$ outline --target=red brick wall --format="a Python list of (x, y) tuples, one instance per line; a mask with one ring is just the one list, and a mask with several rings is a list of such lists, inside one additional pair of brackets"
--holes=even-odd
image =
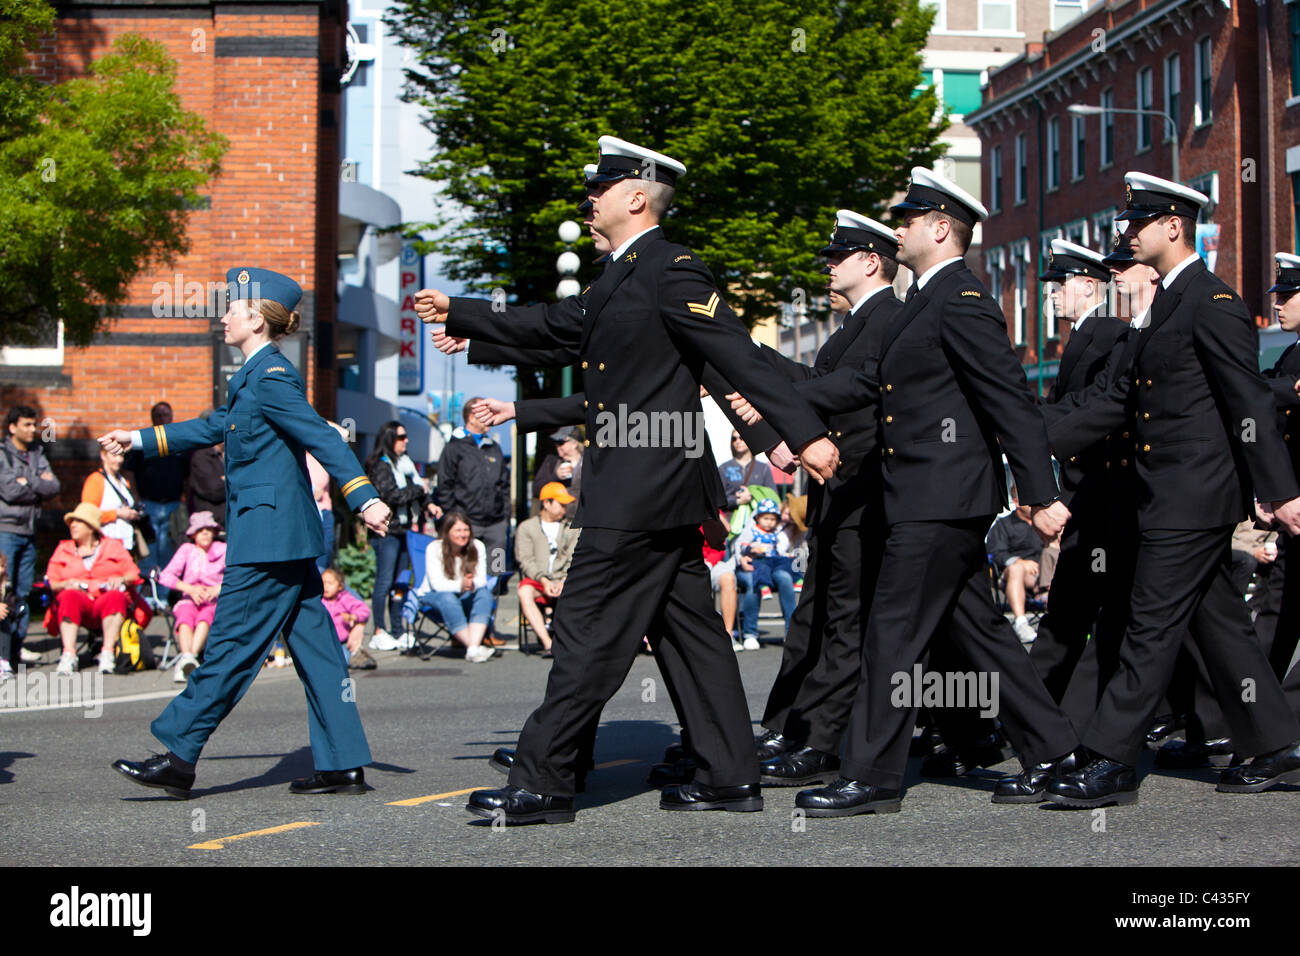
[[(226, 268), (250, 264), (283, 272), (298, 281), (313, 301), (317, 326), (333, 322), (336, 274), (339, 93), (328, 71), (343, 58), (344, 4), (323, 3), (170, 6), (155, 16), (132, 16), (112, 6), (62, 2), (56, 31), (33, 60), (34, 68), (54, 82), (80, 73), (120, 35), (134, 31), (162, 43), (178, 65), (177, 87), (186, 108), (200, 114), (230, 141), (221, 175), (209, 185), (210, 207), (189, 215), (190, 251), (171, 265), (151, 265), (131, 284), (125, 317), (111, 322), (92, 347), (64, 350), (63, 369), (46, 369), (48, 380), (32, 381), (33, 373), (0, 369), (0, 406), (30, 404), (54, 424), (56, 440), (49, 450), (64, 486), (59, 509), (76, 500), (82, 479), (94, 466), (88, 441), (111, 427), (147, 425), (150, 406), (161, 399), (172, 403), (178, 419), (192, 418), (213, 404), (213, 345), (219, 338), (218, 317), (154, 318), (155, 282), (172, 286), (179, 272), (183, 282), (223, 282)], [(334, 374), (318, 375), (314, 340), (300, 363), (312, 402), (326, 416), (334, 413)], [(274, 38), (269, 45), (228, 45), (236, 38)], [(113, 336), (148, 335), (129, 344), (111, 344)], [(294, 45), (303, 56), (272, 55)]]

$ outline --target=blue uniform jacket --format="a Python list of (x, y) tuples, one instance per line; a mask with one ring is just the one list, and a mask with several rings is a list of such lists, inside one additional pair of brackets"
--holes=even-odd
[(295, 367), (273, 344), (256, 353), (229, 381), (227, 405), (206, 418), (141, 429), (142, 450), (146, 456), (177, 454), (224, 441), (227, 491), (227, 565), (242, 565), (316, 558), (324, 552), (323, 532), (304, 458), (309, 451), (338, 483), (349, 506), (354, 510), (377, 493), (345, 441), (307, 403), (304, 384)]

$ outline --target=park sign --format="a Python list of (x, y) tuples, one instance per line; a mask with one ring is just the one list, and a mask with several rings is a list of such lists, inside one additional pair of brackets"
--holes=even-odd
[(414, 297), (423, 284), (423, 259), (411, 241), (403, 243), (400, 259), (400, 322), (398, 372), (398, 395), (421, 395), (423, 391), (423, 338), (421, 334), (421, 321), (415, 312)]

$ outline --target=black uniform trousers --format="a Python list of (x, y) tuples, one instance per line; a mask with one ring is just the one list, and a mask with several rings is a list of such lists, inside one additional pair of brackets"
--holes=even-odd
[(762, 722), (765, 727), (797, 743), (830, 753), (838, 753), (861, 675), (863, 635), (879, 568), (880, 546), (884, 532), (879, 522), (864, 518), (862, 527), (821, 524), (811, 539), (803, 587), (785, 639), (780, 670), (770, 692)]
[(702, 555), (702, 540), (697, 525), (642, 533), (584, 526), (555, 615), (554, 655), (543, 704), (526, 720), (508, 782), (534, 792), (566, 797), (574, 793), (574, 769), (584, 750), (590, 753), (592, 731), (606, 702), (619, 690), (634, 660), (644, 635), (650, 639), (682, 722), (690, 729), (692, 752), (697, 761), (696, 781), (713, 787), (757, 783), (758, 775), (749, 712), (736, 658), (714, 607), (709, 576)]
[(1059, 557), (1048, 598), (1048, 610), (1039, 623), (1036, 638), (1030, 649), (1030, 657), (1053, 699), (1060, 703), (1076, 728), (1088, 725), (1106, 685), (1118, 664), (1118, 652), (1128, 621), (1128, 609), (1137, 543), (1136, 514), (1117, 515), (1085, 505), (1072, 515), (1062, 533)]
[(1275, 674), (1282, 683), (1283, 690), (1293, 713), (1300, 717), (1300, 661), (1292, 664), (1300, 638), (1300, 552), (1293, 556), (1288, 551), (1299, 546), (1293, 540), (1280, 535), (1278, 539), (1278, 554), (1266, 575), (1260, 575), (1262, 582), (1250, 604), (1256, 612), (1254, 624), (1257, 636)]
[(1233, 587), (1230, 576), (1230, 541), (1232, 526), (1209, 530), (1142, 530), (1130, 606), (1130, 623), (1121, 646), (1117, 671), (1107, 685), (1096, 713), (1083, 732), (1083, 744), (1101, 755), (1124, 764), (1135, 765), (1143, 747), (1145, 733), (1172, 678), (1180, 648), (1189, 631), (1201, 652), (1238, 753), (1256, 756), (1300, 739), (1300, 724), (1290, 710), (1252, 627), (1246, 604)]
[(912, 674), (914, 665), (923, 659), (936, 637), (952, 641), (954, 649), (970, 661), (977, 672), (999, 675), (999, 715), (1008, 737), (1028, 766), (1072, 752), (1079, 742), (1073, 727), (1051, 698), (1006, 618), (995, 609), (989, 587), (984, 537), (993, 516), (953, 522), (902, 522), (889, 527), (864, 643), (862, 679), (850, 719), (842, 773), (846, 777), (883, 788), (901, 789), (917, 708), (908, 700), (895, 707), (893, 674)]

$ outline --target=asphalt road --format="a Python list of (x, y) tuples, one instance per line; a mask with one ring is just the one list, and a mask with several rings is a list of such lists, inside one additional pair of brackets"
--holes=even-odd
[[(496, 747), (513, 745), (522, 723), (541, 697), (549, 662), (508, 651), (483, 666), (444, 656), (425, 662), (391, 653), (378, 654), (380, 669), (360, 674), (356, 693), (376, 763), (365, 772), (373, 790), (362, 796), (293, 796), (287, 783), (312, 771), (304, 695), (292, 669), (263, 671), (244, 700), (213, 736), (201, 760), (195, 798), (184, 802), (138, 788), (109, 768), (115, 758), (140, 759), (159, 749), (147, 727), (179, 686), (159, 672), (106, 678), (101, 716), (86, 718), (82, 709), (0, 710), (0, 833), (0, 863), (11, 865), (314, 865), (453, 864), (526, 865), (586, 864), (825, 865), (1236, 865), (1300, 863), (1300, 788), (1257, 795), (1216, 794), (1211, 772), (1147, 775), (1138, 805), (1096, 812), (989, 804), (993, 781), (1012, 764), (946, 783), (920, 780), (913, 760), (902, 813), (826, 820), (801, 819), (793, 813), (795, 789), (768, 789), (762, 814), (677, 813), (658, 810), (658, 792), (644, 785), (645, 772), (677, 734), (674, 715), (652, 659), (641, 655), (603, 716), (596, 761), (609, 765), (592, 774), (572, 825), (495, 828), (464, 811), (466, 791), (505, 782), (485, 761)], [(779, 645), (739, 655), (752, 713), (758, 715), (779, 664)]]

